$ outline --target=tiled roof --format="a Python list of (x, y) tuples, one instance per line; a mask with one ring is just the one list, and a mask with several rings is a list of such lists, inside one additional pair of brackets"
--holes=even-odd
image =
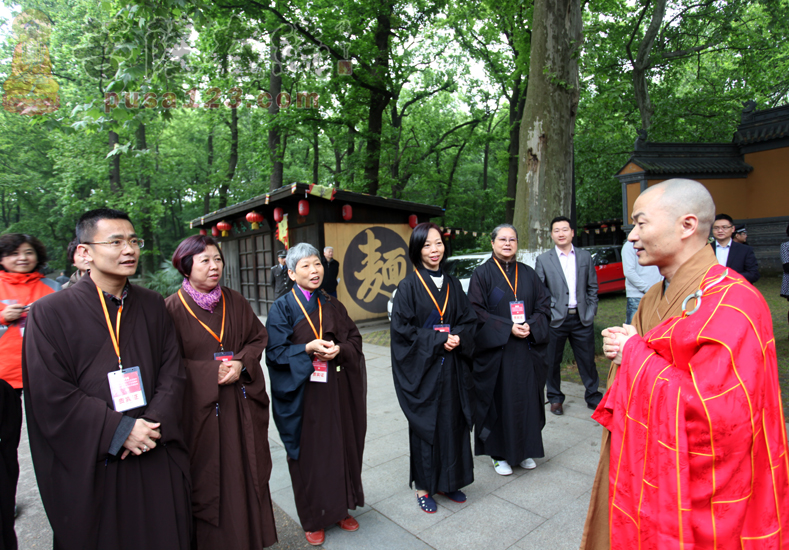
[(737, 158), (724, 159), (720, 158), (650, 158), (646, 158), (634, 155), (630, 161), (641, 167), (649, 174), (716, 174), (747, 173), (753, 170), (752, 166)]

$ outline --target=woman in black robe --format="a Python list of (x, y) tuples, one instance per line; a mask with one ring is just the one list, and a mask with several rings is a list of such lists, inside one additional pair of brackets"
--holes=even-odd
[(544, 457), (541, 431), (545, 424), (544, 394), (547, 372), (544, 354), (548, 342), (551, 295), (532, 268), (517, 261), (517, 234), (513, 226), (504, 223), (491, 232), (493, 256), (473, 272), (468, 295), (477, 315), (476, 351), (474, 360), (475, 406), (475, 454), (492, 456), (495, 471), (502, 476), (512, 474), (512, 466), (518, 465), (526, 469), (536, 468), (535, 458)]
[(416, 485), (418, 503), (425, 512), (433, 513), (438, 510), (432, 494), (442, 494), (457, 502), (465, 502), (466, 496), (460, 489), (473, 482), (473, 461), (469, 434), (472, 424), (472, 393), (471, 358), (473, 353), (476, 316), (458, 280), (442, 270), (444, 247), (439, 229), (435, 224), (423, 223), (414, 228), (409, 245), (409, 255), (416, 270), (400, 282), (393, 303), (391, 330), (392, 369), (397, 397), (409, 424), (410, 460), (411, 465), (410, 482)]
[(360, 525), (347, 511), (365, 505), (361, 474), (366, 426), (366, 372), (361, 336), (342, 303), (319, 289), (324, 274), (318, 250), (306, 243), (300, 243), (289, 250), (287, 255), (288, 275), (295, 283), (291, 291), (276, 300), (268, 314), (267, 325), (269, 340), (266, 350), (266, 362), (270, 373), (273, 415), (286, 451), (297, 510), (308, 544), (319, 545), (325, 541), (325, 529), (336, 523), (343, 530), (356, 531)]

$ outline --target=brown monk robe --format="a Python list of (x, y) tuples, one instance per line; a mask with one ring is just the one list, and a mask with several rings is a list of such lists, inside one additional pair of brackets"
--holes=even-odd
[[(314, 291), (307, 301), (298, 284), (293, 287), (312, 322), (311, 326), (291, 292), (277, 300), (272, 307), (267, 318), (269, 343), (265, 353), (270, 375), (274, 417), (287, 453), (296, 506), (303, 530), (312, 532), (324, 529), (346, 518), (349, 509), (365, 506), (361, 474), (366, 426), (366, 369), (360, 333), (341, 303), (322, 291)], [(313, 325), (326, 341), (331, 341), (340, 346), (340, 353), (329, 362), (326, 383), (309, 381), (314, 370), (312, 361), (305, 351), (306, 344), (316, 339)]]
[[(682, 304), (685, 298), (697, 290), (707, 270), (718, 263), (712, 248), (706, 246), (677, 270), (664, 294), (664, 282), (658, 283), (651, 287), (641, 300), (638, 310), (633, 319), (633, 325), (642, 336), (668, 318), (680, 315), (682, 311)], [(580, 548), (582, 550), (600, 550), (610, 548), (609, 535), (609, 490), (610, 431), (603, 429), (600, 459), (596, 473)], [(612, 362), (605, 387), (610, 388), (619, 366)]]
[[(160, 294), (135, 285), (127, 285), (120, 324), (120, 349), (124, 368), (138, 367), (147, 405), (120, 412), (115, 411), (107, 374), (118, 370), (118, 360), (101, 303), (105, 304), (114, 325), (122, 301), (99, 292), (91, 276), (85, 276), (67, 292), (53, 293), (33, 303), (26, 325), (23, 358), (26, 416), (32, 457), (43, 504), (54, 533), (54, 550), (187, 550), (190, 546), (191, 516), (188, 454), (183, 433), (183, 397), (186, 378), (176, 342), (175, 331)], [(161, 424), (161, 439), (156, 439), (156, 447), (138, 455), (130, 454), (122, 460), (126, 435), (123, 426), (141, 418)]]
[[(166, 306), (175, 324), (177, 337), (187, 376), (183, 425), (189, 449), (193, 489), (192, 495), (196, 549), (260, 549), (277, 543), (276, 529), (268, 483), (272, 465), (267, 433), (269, 418), (266, 384), (260, 361), (268, 339), (266, 330), (242, 295), (228, 288), (222, 288), (226, 309), (223, 342), (224, 351), (234, 351), (234, 360), (241, 361), (245, 369), (236, 383), (218, 386), (218, 368), (221, 362), (214, 359), (214, 353), (221, 351), (219, 343), (186, 309), (177, 293), (166, 299)], [(222, 299), (216, 306), (212, 314), (198, 306), (188, 293), (181, 291), (184, 300), (195, 316), (219, 336), (222, 330)]]

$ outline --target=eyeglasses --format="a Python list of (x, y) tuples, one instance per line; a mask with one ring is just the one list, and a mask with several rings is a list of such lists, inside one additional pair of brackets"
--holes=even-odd
[(717, 231), (728, 230), (735, 226), (732, 225), (727, 225), (723, 226), (717, 226), (713, 227), (713, 231)]
[(144, 239), (138, 238), (132, 238), (128, 240), (124, 239), (116, 239), (111, 241), (95, 242), (84, 242), (80, 244), (89, 245), (109, 245), (113, 249), (120, 250), (124, 249), (127, 245), (131, 248), (138, 248), (140, 249), (144, 247)]
[(516, 238), (506, 238), (502, 237), (496, 239), (496, 242), (498, 242), (502, 244), (511, 243), (509, 244), (514, 244), (518, 242)]

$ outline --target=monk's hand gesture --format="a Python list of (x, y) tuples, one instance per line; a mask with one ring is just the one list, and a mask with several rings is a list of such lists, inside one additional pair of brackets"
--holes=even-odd
[(449, 334), (447, 340), (444, 345), (444, 347), (447, 351), (451, 351), (459, 345), (460, 341), (458, 335)]
[(240, 374), (243, 368), (243, 364), (239, 361), (233, 360), (235, 361), (223, 361), (220, 365), (218, 371), (218, 385), (227, 385), (235, 383), (240, 378)]
[(156, 447), (156, 440), (161, 438), (161, 434), (159, 428), (161, 423), (149, 422), (141, 418), (137, 418), (133, 428), (123, 445), (125, 449), (121, 457), (122, 461), (131, 453), (136, 455), (140, 455)]
[(638, 332), (632, 325), (625, 324), (621, 327), (610, 327), (602, 331), (603, 341), (603, 349), (605, 356), (619, 366), (622, 360), (622, 351), (627, 340)]
[(323, 361), (328, 361), (335, 358), (339, 352), (339, 346), (335, 345), (333, 341), (327, 341), (319, 339), (315, 339), (306, 345), (305, 351), (310, 355), (312, 355), (317, 359)]
[(526, 323), (521, 324), (513, 324), (511, 332), (514, 336), (518, 338), (526, 338), (530, 333), (530, 326)]

